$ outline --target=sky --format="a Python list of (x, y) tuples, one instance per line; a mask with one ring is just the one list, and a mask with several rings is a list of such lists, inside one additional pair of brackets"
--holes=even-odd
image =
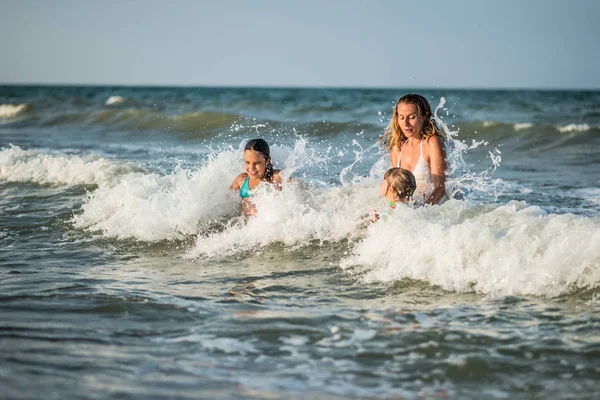
[(47, 84), (292, 87), (467, 88), (600, 89), (600, 0), (344, 0), (163, 0), (0, 0), (0, 84)]

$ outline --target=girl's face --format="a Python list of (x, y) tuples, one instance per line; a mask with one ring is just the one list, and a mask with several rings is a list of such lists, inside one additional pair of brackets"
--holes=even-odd
[(419, 114), (418, 110), (415, 104), (401, 103), (397, 105), (397, 122), (403, 133), (406, 138), (416, 137), (418, 139), (421, 135), (421, 129), (423, 125), (424, 121), (423, 116)]
[(380, 195), (392, 201), (396, 201), (396, 199), (394, 195), (394, 191), (391, 188), (388, 182), (384, 179), (381, 184), (380, 187)]
[(266, 174), (266, 164), (267, 160), (264, 155), (260, 152), (253, 150), (244, 150), (244, 163), (246, 172), (252, 180), (259, 179), (263, 179)]

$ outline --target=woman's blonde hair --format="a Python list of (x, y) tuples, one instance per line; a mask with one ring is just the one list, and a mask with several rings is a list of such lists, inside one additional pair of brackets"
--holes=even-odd
[(403, 133), (398, 123), (398, 105), (402, 103), (415, 105), (419, 114), (424, 120), (420, 134), (426, 139), (435, 135), (442, 136), (441, 132), (433, 118), (431, 107), (429, 103), (423, 96), (416, 94), (407, 94), (398, 100), (393, 109), (393, 114), (390, 122), (383, 135), (378, 139), (378, 143), (382, 142), (383, 147), (391, 150), (395, 145), (399, 150), (407, 139)]
[(412, 196), (416, 188), (416, 180), (412, 172), (403, 168), (395, 167), (397, 168), (391, 168), (386, 171), (384, 175), (384, 179), (388, 184), (388, 190), (391, 188), (398, 200), (409, 200)]

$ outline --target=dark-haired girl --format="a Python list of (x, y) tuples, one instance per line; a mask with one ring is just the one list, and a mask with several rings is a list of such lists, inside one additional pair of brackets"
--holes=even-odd
[(244, 151), (244, 166), (245, 172), (238, 175), (234, 180), (230, 187), (231, 190), (239, 190), (239, 194), (242, 200), (242, 210), (245, 217), (248, 217), (256, 213), (256, 209), (250, 198), (254, 189), (263, 182), (274, 184), (277, 190), (281, 190), (282, 179), (278, 170), (274, 170), (271, 161), (270, 150), (266, 141), (262, 139), (252, 139), (246, 145)]

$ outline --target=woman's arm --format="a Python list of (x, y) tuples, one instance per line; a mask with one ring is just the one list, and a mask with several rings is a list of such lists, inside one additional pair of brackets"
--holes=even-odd
[(428, 199), (426, 199), (426, 203), (431, 204), (437, 204), (444, 196), (446, 194), (445, 189), (445, 185), (447, 162), (445, 148), (443, 140), (440, 136), (434, 135), (427, 140), (431, 173), (433, 179), (434, 189)]

